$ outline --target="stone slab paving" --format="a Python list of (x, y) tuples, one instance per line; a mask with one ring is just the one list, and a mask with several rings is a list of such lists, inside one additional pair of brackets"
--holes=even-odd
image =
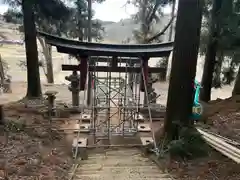
[(78, 168), (75, 173), (73, 180), (173, 180), (170, 174), (165, 173), (158, 168), (158, 166), (149, 159), (143, 156), (140, 150), (133, 148), (132, 149), (126, 148), (117, 149), (113, 150), (109, 149), (101, 153), (95, 153), (89, 154), (88, 160), (83, 160)]

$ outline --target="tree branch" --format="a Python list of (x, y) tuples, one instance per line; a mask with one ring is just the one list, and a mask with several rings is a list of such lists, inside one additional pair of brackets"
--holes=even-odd
[[(47, 49), (46, 51), (47, 46), (46, 48), (47, 45), (44, 40), (44, 39), (38, 36), (37, 37), (37, 38), (39, 41), (42, 47), (43, 53), (46, 63), (47, 65)], [(42, 68), (46, 78), (48, 77), (47, 71), (46, 70), (42, 64)]]
[(147, 17), (147, 23), (150, 24), (153, 20), (157, 10), (160, 4), (157, 0), (151, 13), (151, 15), (150, 13)]
[(165, 5), (166, 4), (168, 3), (168, 0), (156, 0), (154, 5), (152, 9), (152, 11), (150, 11), (147, 17), (147, 23), (151, 23), (153, 21), (154, 17), (155, 16), (158, 9), (161, 4)]
[(147, 43), (150, 43), (154, 40), (158, 38), (163, 35), (173, 22), (173, 21), (175, 17), (176, 16), (173, 16), (168, 23), (162, 30), (163, 31), (161, 31), (147, 40)]

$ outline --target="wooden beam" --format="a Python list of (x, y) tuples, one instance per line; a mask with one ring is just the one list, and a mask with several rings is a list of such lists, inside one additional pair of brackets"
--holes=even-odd
[(78, 65), (62, 65), (62, 71), (75, 71), (73, 70), (77, 71), (80, 71), (80, 66)]
[[(133, 63), (131, 64), (141, 63), (141, 60), (139, 58), (127, 57), (118, 57), (116, 58), (118, 63)], [(112, 60), (112, 58), (108, 56), (91, 56), (90, 58), (89, 56), (90, 63), (99, 62), (111, 62)]]
[(97, 56), (108, 56), (131, 57), (144, 57), (142, 56), (151, 57), (165, 57), (169, 56), (169, 55), (173, 49), (173, 42), (162, 43), (158, 44), (112, 44), (94, 43), (84, 42), (68, 39), (55, 36), (45, 33), (39, 31), (37, 35), (44, 36), (48, 44), (53, 45), (51, 46), (56, 46), (58, 52), (76, 55)]
[(83, 90), (85, 90), (86, 86), (85, 88), (87, 76), (88, 70), (87, 72), (88, 63), (87, 65), (88, 61), (87, 63), (87, 57), (81, 57), (81, 64), (79, 65), (80, 67), (80, 88), (81, 92)]
[(118, 66), (118, 58), (116, 57), (112, 57), (111, 67), (112, 67), (114, 68)]
[[(117, 67), (101, 66), (89, 66), (89, 71), (104, 72), (126, 72), (141, 73), (141, 68), (139, 67)], [(75, 70), (80, 71), (79, 66), (77, 65), (62, 65), (62, 71), (71, 71)], [(149, 73), (160, 73), (165, 71), (165, 68), (159, 67), (149, 67), (148, 70)]]

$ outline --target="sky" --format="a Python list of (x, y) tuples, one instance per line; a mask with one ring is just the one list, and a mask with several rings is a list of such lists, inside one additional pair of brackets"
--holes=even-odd
[[(123, 19), (129, 18), (132, 13), (133, 15), (136, 11), (136, 7), (135, 9), (133, 5), (129, 5), (124, 6), (128, 0), (106, 0), (106, 1), (100, 4), (93, 4), (93, 8), (95, 11), (95, 18), (105, 21), (112, 21), (117, 22)], [(7, 5), (3, 5), (0, 0), (0, 14), (2, 14), (6, 11), (8, 7)], [(164, 9), (164, 12), (169, 13), (170, 13), (171, 9), (172, 8), (168, 7)]]

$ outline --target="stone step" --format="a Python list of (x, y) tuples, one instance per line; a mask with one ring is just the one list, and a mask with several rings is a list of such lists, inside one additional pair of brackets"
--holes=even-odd
[(96, 153), (93, 152), (92, 154), (90, 151), (89, 156), (91, 158), (106, 156), (121, 156), (123, 158), (129, 158), (129, 156), (137, 155), (142, 157), (142, 153), (143, 154), (140, 150), (133, 148), (127, 148), (124, 150), (119, 149), (121, 148), (116, 148), (116, 150), (110, 150), (112, 151), (104, 150), (104, 152), (94, 154)]
[(94, 150), (91, 154), (90, 152), (88, 159), (80, 162), (80, 165), (76, 171), (75, 170), (74, 180), (133, 180), (174, 180), (170, 176), (158, 168), (158, 166), (146, 157), (142, 156), (141, 150), (130, 148), (121, 148), (123, 149), (109, 150), (104, 150), (104, 152), (94, 154)]
[(161, 173), (165, 174), (158, 169), (148, 169), (150, 168), (146, 166), (144, 167), (114, 167), (113, 166), (109, 167), (101, 166), (103, 167), (98, 167), (98, 169), (86, 169), (88, 170), (80, 168), (75, 172), (78, 174), (92, 174), (104, 172), (116, 172), (114, 171), (119, 172), (119, 171), (122, 172), (128, 172), (130, 168), (132, 172), (141, 172), (141, 173), (146, 175), (153, 174), (161, 174)]
[(108, 175), (96, 174), (86, 175), (82, 174), (80, 175), (76, 174), (74, 180), (172, 180), (171, 177), (170, 177), (166, 175), (160, 175), (162, 174), (150, 175), (151, 176), (135, 173), (130, 174), (122, 173), (118, 173), (120, 174)]
[[(144, 163), (140, 165), (135, 163), (135, 166), (133, 162), (130, 166), (129, 163), (117, 163), (119, 162), (115, 163), (111, 162), (105, 163), (105, 162), (102, 164), (90, 164), (92, 163), (86, 164), (82, 164), (82, 166), (78, 168), (82, 171), (96, 171), (104, 169), (111, 169), (113, 167), (117, 168), (119, 167), (121, 169), (125, 169), (122, 167), (127, 167), (133, 169), (145, 169), (152, 170), (155, 168), (152, 168), (148, 167), (152, 165), (144, 165)], [(159, 169), (158, 171), (160, 171)]]
[[(116, 159), (122, 161), (128, 160), (127, 157), (123, 157), (120, 155), (107, 155), (106, 154), (102, 155), (94, 156), (94, 157), (90, 155), (88, 157), (88, 161), (90, 161), (90, 160), (92, 161), (96, 160), (97, 161), (101, 160)], [(143, 155), (138, 155), (134, 154), (136, 155), (132, 155), (131, 159), (138, 161), (143, 161), (148, 162), (150, 161), (146, 158), (140, 157)], [(87, 162), (87, 161), (82, 162), (84, 163)]]

